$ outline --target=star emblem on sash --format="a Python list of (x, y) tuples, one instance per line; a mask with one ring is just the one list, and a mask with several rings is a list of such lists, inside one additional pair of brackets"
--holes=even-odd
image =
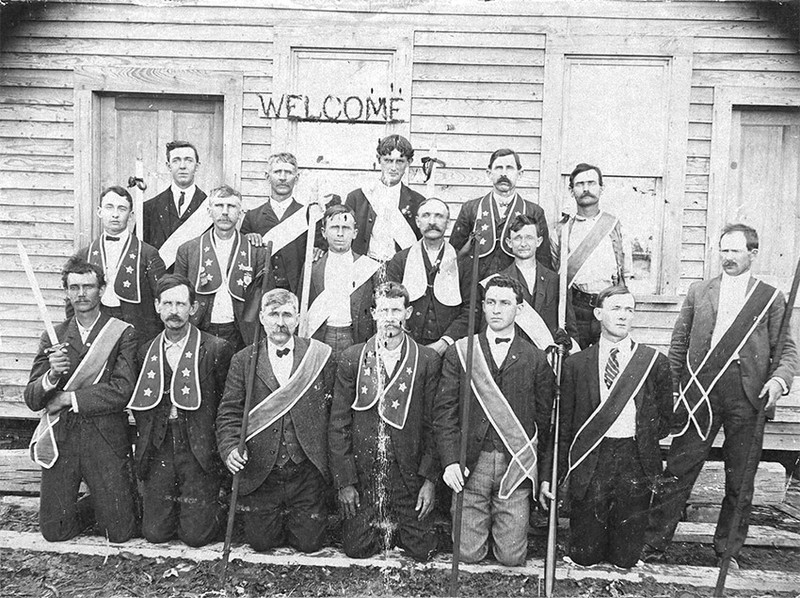
[(183, 395), (187, 395), (190, 393), (190, 389), (188, 386), (184, 386), (181, 390), (181, 391)]
[(99, 251), (98, 250), (94, 250), (92, 253), (92, 255), (96, 256), (99, 255)]
[(182, 370), (182, 374), (183, 376), (188, 378), (189, 377), (191, 372), (190, 371), (188, 368), (184, 368), (184, 370)]
[(484, 224), (481, 226), (481, 230), (484, 231), (488, 230), (489, 228), (490, 227), (486, 224)]
[(158, 357), (155, 355), (154, 355), (151, 357), (151, 361), (155, 362), (158, 361)]
[(247, 257), (247, 255), (246, 251), (242, 250), (240, 253), (241, 257)]
[(414, 370), (410, 367), (409, 366), (406, 370), (407, 375), (412, 375), (413, 371)]
[(147, 372), (147, 375), (148, 379), (154, 379), (156, 374), (156, 372), (152, 370), (151, 370)]
[(185, 356), (187, 359), (191, 359), (192, 357), (192, 353), (189, 351), (188, 350), (185, 354)]
[(483, 211), (479, 213), (478, 217), (483, 218), (488, 216), (488, 213)]
[(148, 397), (150, 397), (152, 394), (152, 389), (150, 388), (146, 388), (143, 392), (144, 395)]
[(129, 257), (130, 259), (134, 259), (136, 258), (136, 254), (135, 253), (131, 253), (130, 255), (129, 253)]
[(398, 409), (399, 407), (399, 401), (395, 400), (396, 401), (393, 401), (391, 406), (392, 406), (393, 409)]
[(364, 375), (367, 376), (371, 376), (371, 369), (368, 367), (367, 366), (364, 370)]
[(400, 383), (398, 387), (400, 391), (404, 391), (407, 389), (407, 385), (404, 383)]
[(361, 391), (362, 394), (366, 394), (368, 390), (367, 386), (362, 386)]
[(133, 267), (129, 266), (126, 267), (126, 271), (128, 274), (132, 274), (134, 270), (133, 271)]
[(125, 288), (129, 288), (131, 286), (131, 282), (128, 280), (124, 280), (123, 283), (123, 285)]
[(210, 247), (209, 246), (205, 246), (207, 247), (204, 247), (204, 252), (206, 252), (210, 251)]
[(207, 266), (211, 266), (213, 262), (211, 262), (213, 261), (209, 259), (205, 261), (205, 265)]
[(484, 245), (486, 244), (486, 240), (485, 238), (481, 238), (479, 242), (480, 245)]
[(238, 278), (236, 284), (239, 286), (244, 286), (244, 282), (243, 279), (240, 278), (239, 280)]

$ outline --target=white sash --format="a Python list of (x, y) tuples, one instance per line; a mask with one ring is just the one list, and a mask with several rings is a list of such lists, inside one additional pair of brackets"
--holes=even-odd
[(206, 198), (194, 212), (189, 217), (186, 221), (175, 230), (159, 249), (159, 253), (167, 268), (171, 267), (174, 264), (178, 248), (184, 243), (199, 236), (213, 224), (208, 212), (208, 198)]
[(404, 250), (410, 247), (418, 240), (411, 227), (399, 208), (385, 209), (376, 202), (377, 188), (378, 185), (384, 185), (379, 180), (372, 184), (361, 188), (364, 195), (367, 200), (371, 205), (376, 214), (376, 218), (386, 215), (389, 215), (388, 229), (391, 233), (394, 241)]
[(310, 221), (307, 221), (307, 215), (309, 211), (307, 206), (302, 205), (302, 208), (294, 213), (264, 234), (262, 238), (265, 245), (270, 241), (273, 243), (272, 250), (272, 255), (274, 255), (283, 248), (308, 230), (313, 230), (316, 222), (319, 218), (314, 216), (319, 210), (312, 211)]
[[(461, 304), (463, 300), (460, 291), (456, 251), (454, 247), (448, 243), (444, 243), (444, 254), (438, 270), (435, 276), (433, 289), (435, 298), (442, 304), (446, 306), (456, 306)], [(402, 283), (409, 292), (410, 301), (415, 301), (425, 294), (427, 287), (427, 278), (422, 251), (423, 251), (423, 241), (417, 241), (410, 249), (407, 258)]]

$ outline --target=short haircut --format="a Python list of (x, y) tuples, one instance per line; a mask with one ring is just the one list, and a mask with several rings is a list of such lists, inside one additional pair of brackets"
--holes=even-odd
[(189, 300), (192, 305), (196, 299), (196, 295), (195, 290), (190, 280), (183, 275), (175, 274), (166, 274), (159, 279), (156, 286), (155, 298), (160, 301), (163, 293), (168, 290), (180, 286), (187, 286), (189, 293)]
[(610, 297), (621, 295), (631, 295), (634, 299), (634, 307), (636, 303), (635, 297), (628, 287), (623, 285), (614, 285), (607, 287), (598, 293), (595, 303), (595, 307), (602, 308), (605, 300)]
[(489, 160), (488, 169), (492, 168), (495, 161), (500, 158), (510, 155), (514, 157), (517, 169), (522, 169), (521, 161), (517, 152), (509, 148), (502, 148), (497, 150), (491, 155)]
[(489, 279), (484, 290), (484, 297), (490, 288), (494, 287), (503, 288), (509, 288), (513, 290), (516, 298), (517, 304), (521, 304), (523, 301), (523, 289), (520, 283), (516, 280), (504, 275), (498, 275)]
[(525, 214), (519, 214), (512, 222), (509, 228), (510, 232), (516, 232), (520, 231), (523, 227), (531, 225), (536, 226), (537, 236), (541, 236), (538, 229), (538, 221), (532, 216)]
[(376, 150), (378, 156), (389, 156), (395, 149), (410, 162), (413, 160), (414, 152), (413, 146), (411, 144), (405, 137), (397, 134), (393, 134), (385, 137), (379, 141)]
[(101, 193), (99, 202), (102, 206), (102, 201), (104, 197), (110, 193), (113, 193), (120, 196), (124, 198), (128, 201), (129, 207), (132, 211), (133, 207), (133, 201), (131, 196), (127, 189), (121, 186), (116, 185), (105, 188)]
[(574, 185), (574, 179), (580, 174), (587, 171), (594, 170), (598, 175), (598, 181), (600, 186), (604, 185), (603, 184), (603, 180), (602, 173), (599, 167), (586, 163), (579, 163), (573, 170), (570, 175), (569, 180), (569, 188), (572, 189)]
[(61, 276), (63, 288), (67, 290), (68, 284), (67, 280), (69, 274), (86, 274), (95, 273), (99, 288), (106, 285), (105, 275), (103, 269), (100, 265), (94, 264), (76, 255), (68, 259), (62, 269)]
[(329, 205), (325, 211), (323, 217), (324, 225), (327, 225), (328, 221), (334, 217), (340, 215), (350, 215), (354, 223), (354, 227), (358, 228), (355, 219), (355, 214), (352, 208), (340, 203)]
[(405, 286), (399, 283), (392, 281), (388, 281), (381, 284), (375, 289), (374, 294), (375, 301), (380, 298), (394, 299), (401, 298), (404, 300), (404, 307), (408, 307), (410, 303), (410, 296)]
[(742, 223), (734, 223), (730, 224), (726, 224), (722, 230), (719, 241), (721, 241), (723, 237), (730, 233), (740, 232), (744, 234), (746, 241), (746, 246), (747, 250), (751, 251), (759, 248), (759, 240), (757, 231), (754, 228)]
[(191, 143), (187, 141), (178, 140), (174, 140), (166, 143), (166, 154), (167, 162), (171, 161), (170, 160), (170, 151), (181, 148), (190, 148), (194, 151), (195, 159), (198, 164), (200, 163), (199, 154), (195, 146)]
[(261, 303), (261, 308), (262, 310), (270, 306), (292, 305), (296, 311), (299, 311), (299, 302), (297, 296), (293, 293), (285, 289), (276, 288), (269, 291), (262, 296)]
[(437, 201), (441, 203), (445, 206), (447, 214), (448, 220), (450, 216), (450, 209), (448, 204), (443, 199), (433, 196), (426, 199), (418, 205), (416, 212), (418, 216), (420, 211), (423, 207), (430, 202)]
[(293, 154), (286, 152), (281, 152), (270, 155), (268, 159), (268, 166), (271, 172), (273, 165), (280, 162), (284, 163), (288, 163), (294, 166), (295, 170), (299, 169), (298, 168), (298, 163), (297, 159)]
[(221, 198), (236, 197), (241, 204), (242, 200), (242, 196), (240, 192), (233, 188), (225, 184), (224, 184), (211, 190), (208, 195), (209, 205), (211, 204), (213, 200), (217, 198)]

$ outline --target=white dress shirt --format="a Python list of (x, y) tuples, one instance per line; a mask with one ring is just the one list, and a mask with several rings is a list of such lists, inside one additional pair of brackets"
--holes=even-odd
[(326, 324), (335, 327), (349, 327), (352, 323), (350, 307), (350, 295), (354, 288), (353, 273), (353, 255), (351, 250), (344, 253), (337, 253), (329, 251), (327, 255), (324, 277), (324, 289), (333, 295), (333, 299), (334, 313), (330, 314)]
[(392, 219), (391, 215), (392, 211), (399, 210), (401, 183), (390, 187), (380, 182), (374, 186), (374, 195), (368, 199), (376, 215), (369, 243), (369, 256), (380, 261), (388, 261), (396, 254), (394, 235), (391, 227)]
[(529, 292), (532, 296), (536, 285), (537, 273), (536, 258), (527, 261), (532, 264), (532, 268), (528, 267), (521, 267), (517, 264), (517, 268), (522, 275)]
[[(632, 339), (627, 337), (616, 343), (601, 336), (599, 343), (598, 373), (599, 377), (600, 398), (601, 404), (605, 403), (609, 397), (611, 389), (607, 388), (604, 379), (606, 365), (610, 356), (611, 349), (615, 347), (620, 350), (617, 354), (617, 359), (619, 366), (619, 377), (629, 362), (633, 353), (632, 346)], [(605, 436), (612, 438), (625, 438), (636, 437), (636, 408), (634, 399), (630, 399), (626, 404), (616, 420), (610, 427)]]
[[(398, 346), (391, 350), (384, 348), (378, 347), (378, 356), (380, 361), (384, 366), (387, 376), (391, 376), (394, 371), (401, 356), (405, 341), (405, 337), (403, 337), (402, 342)], [(386, 379), (384, 383), (389, 382)]]
[[(612, 284), (614, 277), (618, 271), (616, 259), (610, 235), (606, 235), (598, 244), (594, 251), (589, 255), (584, 264), (574, 277), (573, 284), (576, 288), (586, 293), (596, 294)], [(569, 237), (569, 254), (573, 253), (579, 246), (592, 229), (602, 213), (600, 211), (595, 217), (587, 218), (576, 215)]]
[[(189, 336), (189, 330), (187, 326), (186, 334), (180, 340), (173, 342), (164, 336), (164, 350), (166, 359), (173, 373), (177, 370), (181, 356), (186, 347)], [(178, 414), (177, 407), (173, 404), (171, 404), (170, 409), (169, 419), (176, 419)]]
[[(267, 347), (270, 363), (274, 374), (280, 385), (284, 387), (291, 375), (294, 356), (295, 342), (294, 335), (289, 340), (282, 348), (268, 342), (267, 340)], [(279, 357), (277, 351), (289, 349), (289, 353)]]
[(510, 197), (501, 197), (493, 192), (492, 197), (498, 209), (500, 220), (503, 220), (509, 205), (515, 200), (516, 194)]
[(283, 219), (285, 212), (292, 203), (293, 199), (294, 198), (290, 197), (282, 201), (278, 201), (274, 199), (270, 199), (270, 205), (272, 209), (276, 215), (279, 221)]
[(101, 303), (108, 307), (120, 307), (120, 301), (114, 290), (115, 282), (118, 272), (122, 256), (122, 252), (126, 245), (130, 234), (127, 228), (116, 235), (111, 235), (120, 237), (118, 241), (109, 241), (105, 238), (109, 235), (105, 232), (101, 237), (105, 259), (105, 270), (106, 288), (101, 299)]
[(220, 268), (222, 278), (221, 285), (216, 292), (212, 308), (210, 322), (216, 324), (230, 323), (234, 321), (234, 316), (232, 300), (229, 290), (228, 283), (228, 267), (235, 236), (234, 234), (228, 239), (222, 240), (213, 233), (214, 239), (214, 248)]
[[(491, 353), (495, 363), (498, 368), (502, 365), (506, 358), (511, 344), (513, 342), (515, 334), (513, 328), (510, 335), (503, 334), (502, 336), (498, 337), (498, 334), (490, 328), (487, 328), (486, 334)], [(509, 338), (509, 341), (499, 343), (495, 342), (497, 338)]]
[[(196, 185), (192, 184), (187, 189), (182, 189), (173, 182), (171, 186), (171, 189), (176, 210), (179, 216), (183, 216), (190, 204), (196, 191)], [(180, 193), (184, 193), (184, 204), (179, 208)]]

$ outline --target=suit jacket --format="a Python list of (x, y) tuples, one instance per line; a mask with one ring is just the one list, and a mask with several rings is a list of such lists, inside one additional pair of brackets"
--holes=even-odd
[[(137, 376), (136, 359), (136, 334), (130, 326), (122, 335), (112, 350), (98, 382), (75, 391), (78, 413), (65, 409), (61, 411), (61, 419), (54, 429), (57, 443), (78, 433), (84, 442), (96, 447), (98, 460), (111, 450), (119, 457), (125, 457), (130, 451), (127, 429), (127, 416), (124, 410), (131, 396)], [(60, 342), (65, 342), (71, 367), (67, 374), (61, 377), (53, 390), (45, 392), (41, 381), (50, 368), (46, 351), (51, 345), (46, 333), (42, 335), (39, 350), (34, 360), (29, 380), (24, 392), (25, 403), (34, 411), (44, 409), (57, 392), (63, 389), (66, 382), (83, 359), (100, 330), (111, 317), (101, 312), (100, 316), (87, 339), (87, 344), (83, 345), (74, 316), (54, 328)]]
[[(440, 303), (433, 294), (433, 289), (429, 287), (425, 294), (411, 303), (413, 310), (411, 315), (407, 321), (407, 325), (413, 338), (419, 342), (424, 338), (425, 318), (429, 308), (432, 304), (435, 317), (435, 336), (437, 340), (444, 336), (457, 340), (467, 335), (468, 331), (470, 284), (471, 280), (471, 263), (469, 259), (459, 258), (457, 262), (459, 285), (462, 301), (461, 305), (453, 306), (447, 306)], [(410, 248), (398, 252), (388, 263), (386, 269), (386, 280), (402, 283)], [(427, 260), (426, 254), (423, 249), (423, 259)]]
[[(194, 273), (198, 271), (201, 251), (201, 235), (181, 245), (177, 250), (175, 265), (175, 273), (188, 277), (194, 285)], [(197, 311), (190, 318), (191, 323), (201, 330), (206, 330), (210, 324), (213, 307), (216, 294), (206, 295), (197, 294), (197, 301), (199, 306)], [(253, 337), (252, 329), (255, 324), (245, 322), (243, 316), (245, 308), (245, 302), (232, 297), (234, 319), (246, 343)], [(263, 270), (265, 261), (265, 249), (252, 247), (252, 268), (253, 280), (250, 285), (256, 284), (256, 275)], [(237, 233), (240, 237), (240, 248), (248, 248), (248, 242), (241, 233)], [(235, 243), (232, 250), (236, 249)], [(224, 269), (225, 265), (219, 264)]]
[[(563, 479), (568, 469), (569, 448), (575, 436), (583, 424), (600, 404), (599, 342), (569, 357), (563, 363), (561, 386), (559, 456), (559, 479)], [(655, 363), (639, 392), (634, 397), (636, 408), (636, 443), (639, 459), (646, 474), (653, 482), (663, 469), (659, 441), (668, 435), (673, 403), (672, 398), (672, 384), (668, 359), (659, 352)], [(570, 475), (570, 496), (576, 499), (583, 499), (592, 476), (603, 473), (602, 465), (598, 468), (598, 453), (595, 449)], [(546, 462), (549, 472), (552, 461), (552, 447), (548, 446)]]
[[(361, 363), (360, 358), (364, 343), (347, 348), (342, 356), (338, 367), (328, 435), (330, 462), (335, 488), (340, 489), (349, 485), (358, 485), (371, 475), (378, 450), (377, 440), (380, 426), (380, 419), (376, 405), (365, 411), (355, 411), (351, 407), (356, 397), (356, 384)], [(434, 350), (419, 345), (419, 358), (408, 415), (402, 431), (385, 424), (405, 486), (415, 496), (426, 479), (436, 482), (440, 474), (432, 426), (432, 409), (441, 360)]]
[[(746, 396), (757, 410), (761, 404), (758, 395), (769, 376), (779, 377), (790, 388), (794, 376), (798, 370), (797, 348), (791, 336), (787, 336), (781, 356), (773, 355), (778, 343), (779, 330), (785, 307), (785, 302), (782, 293), (771, 306), (739, 353), (742, 383)], [(687, 355), (692, 368), (696, 369), (709, 350), (718, 312), (721, 276), (712, 279), (693, 283), (690, 287), (674, 327), (668, 355), (675, 383), (688, 381), (688, 372), (686, 366)], [(755, 279), (751, 277), (748, 283), (748, 291), (755, 283)]]
[[(297, 439), (304, 453), (325, 478), (329, 479), (327, 452), (327, 438), (332, 389), (335, 372), (333, 363), (330, 357), (323, 369), (312, 384), (289, 412), (293, 422)], [(224, 392), (217, 415), (217, 442), (223, 462), (239, 442), (247, 381), (249, 375), (251, 348), (247, 347), (233, 356)], [(240, 489), (243, 495), (249, 494), (261, 485), (275, 466), (282, 437), (282, 426), (276, 423), (247, 442), (248, 461), (243, 471)], [(266, 348), (266, 340), (260, 344), (253, 390), (253, 405), (280, 387), (273, 372)], [(311, 342), (319, 342), (295, 336), (292, 373), (296, 370)]]
[[(508, 268), (500, 272), (500, 274), (516, 280), (520, 283), (523, 289), (523, 299), (541, 316), (551, 333), (555, 333), (558, 328), (559, 275), (538, 262), (536, 272), (537, 276), (532, 295), (529, 290), (527, 281), (516, 265), (512, 263)], [(565, 329), (571, 337), (577, 339), (578, 335), (574, 311), (568, 289), (568, 295), (566, 303), (566, 316)], [(518, 326), (517, 331), (522, 332)]]
[[(353, 252), (368, 256), (369, 244), (376, 217), (376, 213), (364, 194), (361, 188), (357, 188), (349, 193), (344, 204), (354, 210), (357, 228), (357, 235), (352, 245)], [(418, 240), (422, 237), (416, 223), (416, 216), (419, 205), (425, 200), (424, 196), (408, 187), (401, 182), (399, 208)]]
[[(353, 336), (354, 343), (363, 343), (374, 334), (375, 329), (371, 309), (373, 305), (373, 293), (374, 287), (372, 277), (356, 289), (350, 296), (350, 305), (351, 329)], [(325, 272), (328, 256), (327, 251), (317, 262), (313, 263), (311, 274), (310, 298), (309, 305), (313, 304), (314, 300), (324, 291)], [(320, 341), (324, 339), (327, 326), (324, 322), (312, 337)], [(354, 253), (354, 260), (360, 259), (360, 255)]]
[[(163, 325), (155, 309), (154, 304), (157, 282), (165, 273), (166, 269), (163, 261), (158, 252), (154, 247), (143, 242), (141, 247), (140, 264), (138, 275), (141, 298), (140, 303), (130, 303), (120, 300), (121, 319), (134, 326), (140, 346), (147, 343), (163, 329)], [(87, 260), (89, 245), (78, 251), (77, 256)], [(67, 318), (74, 314), (71, 305), (67, 301)], [(101, 311), (107, 310), (106, 306), (101, 303)]]
[[(450, 237), (450, 243), (459, 251), (465, 246), (474, 228), (478, 210), (483, 196), (465, 202), (460, 211)], [(501, 244), (506, 243), (506, 239), (501, 237), (505, 222), (502, 218), (496, 222), (497, 229), (496, 233), (497, 241), (494, 251), (489, 255), (481, 259), (479, 272), (481, 279), (505, 269), (513, 263), (514, 259), (503, 251)], [(544, 211), (539, 205), (524, 199), (524, 214), (536, 219), (538, 233), (542, 240), (536, 252), (536, 258), (538, 262), (551, 269), (551, 262), (549, 233)]]
[(172, 194), (171, 187), (168, 188), (143, 204), (143, 229), (141, 240), (159, 250), (163, 244), (199, 207), (207, 196), (203, 191), (195, 186), (195, 192), (188, 206), (183, 215), (179, 217), (175, 204), (175, 200)]
[[(179, 425), (186, 427), (190, 450), (201, 466), (208, 473), (214, 473), (222, 467), (218, 454), (215, 433), (215, 424), (219, 402), (224, 389), (233, 349), (229, 343), (212, 335), (201, 332), (198, 356), (198, 372), (201, 394), (200, 406), (196, 411), (178, 409)], [(171, 404), (169, 385), (170, 375), (165, 371), (165, 391), (158, 405), (146, 411), (133, 411), (137, 429), (135, 457), (137, 473), (140, 479), (146, 479), (153, 464), (151, 459), (157, 448), (165, 438)], [(139, 364), (144, 359), (149, 348), (149, 344), (140, 348), (139, 355)], [(165, 370), (169, 370), (169, 364), (165, 361)], [(149, 367), (145, 362), (142, 367)]]
[[(530, 438), (538, 428), (538, 447), (540, 480), (543, 472), (542, 458), (549, 441), (550, 432), (549, 428), (554, 392), (554, 375), (543, 352), (518, 335), (514, 336), (504, 363), (497, 367), (492, 359), (485, 331), (476, 336), (475, 350), (482, 348), (489, 364), (494, 379)], [(434, 426), (442, 467), (459, 462), (461, 439), (461, 388), (464, 372), (455, 346), (450, 346), (445, 353), (437, 396), (434, 406)], [(491, 425), (472, 388), (470, 392), (470, 411), (467, 426), (467, 468), (474, 470), (484, 442)]]

